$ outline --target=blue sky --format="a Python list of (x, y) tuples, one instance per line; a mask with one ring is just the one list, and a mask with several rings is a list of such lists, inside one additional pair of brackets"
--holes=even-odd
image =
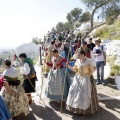
[(16, 47), (24, 43), (26, 43), (30, 42), (33, 37), (42, 37), (46, 31), (47, 32), (49, 30), (59, 22), (61, 21), (65, 22), (66, 20), (66, 14), (71, 10), (76, 7), (78, 7), (84, 10), (86, 10), (85, 6), (81, 3), (80, 4), (80, 0), (0, 0), (0, 49), (3, 48), (7, 47), (9, 48)]

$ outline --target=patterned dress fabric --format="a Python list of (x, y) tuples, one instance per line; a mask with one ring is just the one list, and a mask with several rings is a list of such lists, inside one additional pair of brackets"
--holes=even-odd
[[(67, 97), (70, 85), (71, 79), (69, 73), (68, 73), (66, 68), (64, 68), (63, 63), (67, 62), (66, 61), (63, 57), (60, 56), (59, 58), (55, 59), (53, 57), (52, 62), (53, 63), (46, 63), (50, 66), (51, 66), (50, 72), (49, 72), (47, 80), (48, 80), (47, 83), (46, 92), (46, 96), (51, 99), (56, 101), (61, 100), (62, 100), (62, 94), (64, 97), (64, 99), (67, 99)], [(63, 90), (63, 85), (64, 87), (64, 93)], [(64, 84), (64, 80), (65, 82), (65, 87)], [(57, 66), (57, 68), (55, 67), (53, 66)]]
[(79, 59), (76, 60), (75, 67), (77, 71), (76, 75), (75, 75), (72, 83), (70, 87), (69, 92), (67, 99), (66, 105), (66, 109), (74, 113), (81, 114), (92, 114), (96, 112), (97, 110), (98, 112), (99, 106), (98, 99), (95, 83), (93, 79), (91, 79), (90, 75), (92, 74), (94, 70), (94, 66), (92, 62), (89, 58), (85, 58), (85, 59), (82, 64)]
[[(5, 87), (3, 86), (1, 90), (1, 95), (3, 98), (7, 106), (12, 117), (15, 117), (23, 113), (25, 114), (25, 116), (29, 114), (29, 108), (27, 96), (25, 93), (24, 89), (22, 85), (15, 86), (11, 85), (8, 86), (10, 86), (10, 90), (12, 91), (8, 92), (7, 92)], [(17, 69), (13, 68), (8, 68), (4, 73), (4, 77), (7, 78), (5, 77), (9, 78), (5, 80), (8, 81), (13, 79), (14, 80), (16, 80), (12, 77), (17, 77), (18, 74)]]

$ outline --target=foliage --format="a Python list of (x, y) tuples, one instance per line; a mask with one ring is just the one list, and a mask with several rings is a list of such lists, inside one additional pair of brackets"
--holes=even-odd
[(111, 68), (113, 66), (116, 60), (116, 57), (114, 56), (107, 56), (107, 57), (106, 61), (109, 62)]
[(56, 32), (56, 28), (55, 30), (54, 26), (51, 30), (51, 32)]
[(67, 29), (72, 30), (73, 29), (73, 25), (69, 22), (64, 22), (66, 23), (61, 22), (57, 22), (59, 23), (56, 25), (56, 30), (59, 32), (61, 32), (65, 30), (69, 30)]
[(40, 38), (34, 37), (33, 39), (32, 37), (32, 42), (36, 44), (42, 44), (42, 39)]
[[(81, 2), (83, 2), (87, 7), (89, 9), (92, 11), (91, 14), (91, 20), (90, 18), (91, 23), (91, 27), (89, 31), (84, 37), (83, 39), (84, 39), (95, 29), (102, 26), (103, 25), (107, 23), (112, 23), (120, 14), (120, 0), (81, 0)], [(104, 19), (106, 21), (102, 21), (104, 22), (97, 24), (99, 25), (94, 25), (94, 16), (97, 14), (99, 14), (98, 18), (100, 19)]]
[(100, 16), (98, 16), (106, 19), (110, 19), (119, 12), (120, 12), (120, 0), (81, 0), (81, 2), (82, 2), (89, 8), (93, 10), (96, 8), (97, 8), (95, 12), (97, 13), (99, 11), (100, 12)]
[(59, 32), (64, 31), (65, 27), (64, 29), (64, 23), (62, 22), (58, 22), (58, 24), (56, 26), (57, 31)]
[(115, 76), (119, 74), (120, 72), (120, 66), (119, 65), (115, 65), (113, 66), (112, 66), (110, 75), (113, 76)]
[(91, 16), (90, 12), (86, 11), (88, 12), (84, 12), (81, 17), (80, 22), (88, 22), (90, 20)]
[(67, 21), (68, 22), (62, 23), (64, 22), (58, 22), (55, 28), (53, 27), (51, 30), (51, 32), (55, 32), (56, 31), (61, 32), (65, 30), (69, 30), (67, 29), (72, 30), (78, 27), (84, 22), (88, 22), (89, 21), (91, 16), (90, 12), (86, 11), (87, 12), (82, 13), (82, 9), (78, 8), (75, 8), (69, 12), (66, 17)]
[(117, 20), (112, 24), (114, 25), (108, 25), (104, 26), (101, 28), (96, 30), (96, 31), (93, 35), (93, 36), (98, 37), (100, 37), (102, 39), (107, 39), (116, 40), (120, 40), (120, 21), (118, 20)]
[(79, 23), (81, 22), (75, 22), (74, 25), (74, 29), (78, 28), (81, 24)]
[(94, 34), (95, 37), (100, 37), (102, 40), (105, 36), (105, 39), (108, 39), (109, 38), (108, 34), (108, 30), (109, 31), (107, 26), (105, 26), (97, 30), (96, 31)]
[(109, 64), (111, 68), (110, 76), (111, 74), (111, 76), (115, 76), (120, 73), (120, 66), (119, 65), (115, 65), (116, 57), (114, 56), (107, 56), (107, 61)]
[(66, 17), (69, 22), (74, 23), (75, 21), (79, 21), (80, 19), (80, 17), (82, 13), (82, 9), (78, 8), (75, 8), (69, 12)]
[(64, 28), (68, 30), (68, 29), (71, 30), (73, 29), (73, 25), (69, 22), (68, 21), (64, 23)]
[(69, 12), (66, 17), (69, 22), (73, 24), (76, 22), (85, 22), (89, 21), (91, 16), (90, 12), (86, 11), (88, 12), (82, 13), (83, 10), (79, 8), (75, 8)]

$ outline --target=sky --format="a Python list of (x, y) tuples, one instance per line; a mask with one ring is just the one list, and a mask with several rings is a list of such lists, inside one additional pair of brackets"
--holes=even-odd
[(0, 0), (0, 49), (7, 48), (13, 48), (17, 47), (22, 44), (26, 43), (31, 42), (32, 38), (35, 37), (42, 38), (47, 31), (51, 30), (51, 28), (55, 26), (58, 22), (65, 22), (67, 13), (69, 12), (76, 7), (78, 7), (84, 10), (85, 12), (86, 8), (81, 2), (80, 4), (80, 0)]

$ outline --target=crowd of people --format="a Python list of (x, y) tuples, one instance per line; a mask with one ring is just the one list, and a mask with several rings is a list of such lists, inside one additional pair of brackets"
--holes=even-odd
[[(45, 37), (44, 50), (44, 63), (43, 67), (44, 73), (47, 73), (47, 82), (45, 91), (45, 95), (50, 99), (50, 102), (54, 102), (58, 105), (60, 105), (62, 101), (66, 102), (66, 108), (67, 110), (80, 115), (93, 114), (99, 110), (99, 102), (96, 88), (96, 84), (98, 85), (100, 84), (105, 85), (104, 78), (104, 67), (106, 64), (106, 52), (105, 47), (101, 45), (101, 39), (95, 39), (95, 45), (90, 37), (88, 42), (82, 40), (81, 34), (75, 35), (73, 31), (68, 30), (61, 33), (55, 32), (48, 32), (46, 39)], [(0, 92), (1, 93), (0, 100), (0, 120), (11, 120), (24, 112), (25, 116), (29, 114), (29, 107), (32, 103), (32, 98), (30, 93), (35, 92), (35, 87), (37, 79), (36, 72), (33, 65), (33, 61), (29, 58), (27, 56), (24, 52), (19, 55), (19, 59), (21, 60), (20, 67), (20, 71), (24, 78), (23, 85), (18, 78), (18, 69), (13, 67), (9, 59), (5, 59), (4, 62), (3, 61), (5, 70), (3, 73), (3, 86)], [(93, 74), (96, 69), (97, 73), (97, 81), (94, 81)], [(71, 78), (70, 72), (75, 72), (73, 80)]]
[[(58, 33), (48, 32), (47, 36), (45, 40), (44, 46), (45, 48), (44, 50), (46, 55), (45, 58), (47, 62), (51, 62), (52, 57), (52, 53), (51, 55), (53, 49), (57, 50), (59, 55), (61, 56), (70, 62), (75, 64), (75, 62), (78, 58), (78, 55), (79, 51), (83, 50), (85, 53), (85, 55), (86, 57), (91, 59), (94, 64), (94, 67), (97, 71), (97, 83), (95, 84), (100, 84), (105, 85), (104, 76), (104, 67), (106, 64), (106, 50), (104, 46), (102, 45), (101, 44), (101, 39), (95, 39), (95, 43), (93, 43), (93, 38), (88, 38), (88, 41), (82, 40), (81, 40), (82, 38), (80, 33), (76, 36), (73, 31), (70, 32), (69, 30), (61, 33)], [(44, 65), (44, 72), (48, 73), (49, 71), (49, 65), (45, 64)], [(101, 71), (100, 69), (101, 67)], [(74, 62), (71, 62), (72, 61)], [(72, 65), (73, 67), (73, 64)]]
[[(48, 73), (47, 80), (47, 85), (45, 93), (48, 98), (52, 101), (57, 102), (55, 103), (59, 104), (63, 101), (62, 100), (63, 97), (65, 102), (66, 100), (66, 109), (71, 112), (83, 115), (88, 114), (92, 114), (98, 111), (99, 109), (99, 105), (97, 93), (96, 86), (100, 84), (105, 85), (104, 76), (104, 67), (106, 64), (106, 52), (105, 47), (101, 45), (101, 39), (95, 39), (95, 43), (93, 43), (93, 39), (90, 37), (88, 41), (82, 40), (81, 34), (75, 35), (73, 31), (68, 30), (61, 33), (58, 33), (48, 32), (47, 38), (45, 39), (44, 52), (45, 50), (44, 73)], [(70, 71), (68, 70), (74, 71), (75, 75), (73, 80), (71, 80)], [(96, 69), (97, 73), (97, 81), (94, 80), (93, 75), (93, 74)]]

